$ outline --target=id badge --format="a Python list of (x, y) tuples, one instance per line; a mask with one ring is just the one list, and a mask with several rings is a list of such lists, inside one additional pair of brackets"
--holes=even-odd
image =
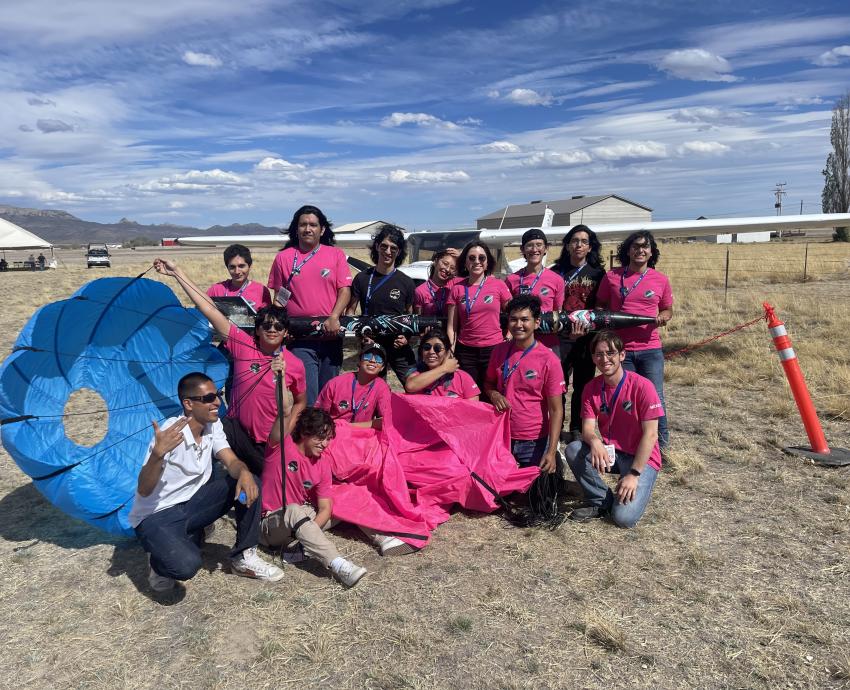
[(609, 468), (613, 466), (615, 462), (616, 458), (616, 450), (614, 444), (604, 444), (604, 447), (608, 456), (608, 466)]
[(286, 306), (290, 298), (292, 293), (285, 287), (281, 286), (278, 291), (275, 300), (276, 303), (282, 307)]

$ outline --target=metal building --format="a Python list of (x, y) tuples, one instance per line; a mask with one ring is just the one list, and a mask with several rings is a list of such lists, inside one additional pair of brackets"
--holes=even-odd
[(549, 201), (539, 200), (524, 204), (512, 204), (477, 219), (477, 229), (510, 229), (541, 226), (547, 206), (554, 212), (552, 226), (570, 226), (583, 223), (591, 227), (596, 224), (635, 222), (648, 222), (652, 220), (652, 209), (615, 194), (592, 196), (577, 195), (569, 199)]

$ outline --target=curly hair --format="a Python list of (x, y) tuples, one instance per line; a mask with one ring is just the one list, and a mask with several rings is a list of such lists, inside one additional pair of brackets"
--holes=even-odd
[(397, 268), (403, 262), (407, 255), (407, 243), (402, 230), (397, 226), (390, 224), (382, 224), (376, 233), (373, 237), (370, 249), (370, 256), (373, 263), (377, 265), (379, 257), (379, 246), (384, 239), (388, 239), (399, 248), (394, 264)]
[(291, 437), (296, 443), (307, 437), (316, 437), (324, 439), (331, 439), (335, 438), (335, 423), (332, 417), (323, 409), (312, 407), (306, 407), (301, 413), (297, 419), (291, 433)]
[(564, 275), (573, 270), (568, 249), (571, 239), (579, 232), (585, 232), (588, 236), (590, 244), (590, 249), (586, 257), (586, 262), (590, 267), (604, 269), (604, 261), (601, 255), (601, 244), (596, 233), (587, 226), (582, 224), (578, 224), (570, 229), (563, 239), (561, 253), (555, 264), (555, 270)]
[(632, 244), (639, 239), (644, 239), (649, 243), (651, 251), (651, 256), (647, 264), (649, 268), (654, 268), (660, 256), (660, 252), (655, 239), (651, 232), (643, 230), (635, 232), (628, 236), (617, 248), (617, 259), (621, 266), (626, 267), (630, 264), (629, 252)]

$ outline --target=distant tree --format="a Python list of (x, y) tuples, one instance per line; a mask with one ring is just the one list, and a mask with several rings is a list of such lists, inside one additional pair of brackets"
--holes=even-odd
[(157, 241), (142, 235), (127, 240), (122, 243), (122, 246), (130, 248), (140, 247), (145, 246), (156, 246), (160, 243)]
[(827, 157), (826, 166), (822, 173), (824, 177), (824, 186), (822, 194), (822, 209), (824, 213), (847, 213), (850, 208), (850, 91), (840, 98), (833, 109), (830, 136), (832, 150)]

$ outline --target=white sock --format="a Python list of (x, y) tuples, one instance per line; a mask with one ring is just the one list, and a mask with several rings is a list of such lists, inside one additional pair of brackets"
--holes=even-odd
[(341, 567), (346, 563), (346, 560), (340, 556), (338, 556), (330, 563), (330, 569), (334, 572), (338, 572)]

